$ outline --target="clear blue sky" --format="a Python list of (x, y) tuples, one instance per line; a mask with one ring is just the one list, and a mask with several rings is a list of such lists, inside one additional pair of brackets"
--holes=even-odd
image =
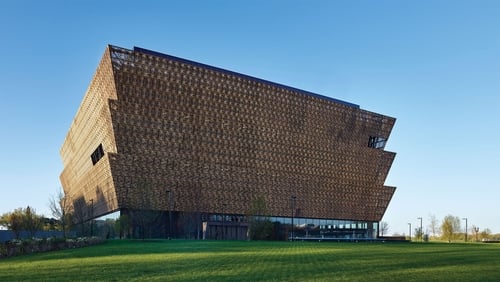
[(8, 0), (0, 3), (0, 144), (2, 159), (0, 163), (0, 214), (27, 205), (48, 216), (47, 199), (60, 188), (59, 175), (62, 169), (59, 149), (107, 44), (131, 48), (137, 46), (201, 62), (359, 104), (362, 108), (395, 117), (397, 121), (386, 150), (398, 152), (386, 184), (398, 187), (383, 219), (389, 224), (389, 233), (408, 233), (408, 222), (417, 225), (417, 217), (423, 217), (425, 227), (431, 213), (440, 220), (448, 214), (468, 219), (468, 223), (500, 234), (500, 1), (461, 1), (457, 0), (391, 1), (356, 0), (329, 1), (38, 1)]

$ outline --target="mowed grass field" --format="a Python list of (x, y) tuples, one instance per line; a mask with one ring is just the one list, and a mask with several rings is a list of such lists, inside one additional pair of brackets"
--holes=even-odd
[(468, 243), (350, 243), (310, 242), (258, 242), (236, 241), (194, 241), (172, 240), (144, 241), (112, 240), (100, 245), (91, 247), (30, 255), (0, 260), (0, 281), (334, 281), (338, 280), (361, 281), (500, 281), (500, 244)]

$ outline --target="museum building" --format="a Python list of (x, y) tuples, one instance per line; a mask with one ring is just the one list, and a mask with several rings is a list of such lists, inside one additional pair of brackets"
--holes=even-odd
[(380, 221), (396, 189), (384, 183), (396, 154), (384, 149), (395, 122), (395, 118), (361, 109), (358, 105), (231, 71), (136, 47), (132, 50), (108, 45), (67, 134), (60, 152), (64, 167), (60, 177), (65, 194), (73, 202), (73, 211), (82, 222), (116, 212), (128, 218), (130, 222), (128, 229), (132, 236), (197, 238), (216, 239), (246, 239), (253, 220), (267, 220), (273, 223), (273, 238), (376, 238)]

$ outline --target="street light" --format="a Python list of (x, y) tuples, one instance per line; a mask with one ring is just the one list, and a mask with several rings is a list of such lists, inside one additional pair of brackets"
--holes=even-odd
[(423, 236), (422, 221), (422, 217), (420, 217), (416, 218), (420, 220), (420, 230), (419, 234), (422, 242), (423, 240)]
[(167, 237), (169, 240), (172, 233), (172, 217), (171, 210), (172, 212), (171, 205), (171, 199), (172, 193), (171, 191), (167, 189), (166, 192), (168, 195), (168, 202), (169, 220), (169, 229)]
[(91, 213), (90, 217), (91, 217), (90, 223), (91, 231), (90, 229), (91, 237), (93, 236), (93, 215), (94, 217), (93, 212), (94, 214), (93, 210), (94, 206), (93, 208), (94, 203), (93, 205), (94, 200), (92, 199), (90, 200), (91, 204)]
[(409, 227), (409, 238), (410, 242), (412, 237), (411, 236), (411, 223), (408, 223)]
[(468, 231), (467, 222), (467, 218), (463, 218), (461, 219), (465, 220), (465, 242), (467, 242), (467, 229)]
[(224, 202), (222, 205), (222, 239), (225, 240), (225, 218), (224, 209), (226, 206), (226, 205)]
[(297, 196), (293, 195), (291, 197), (292, 214), (292, 218), (291, 225), (292, 223), (291, 235), (291, 239), (293, 242), (294, 232), (294, 214), (296, 203), (296, 197)]

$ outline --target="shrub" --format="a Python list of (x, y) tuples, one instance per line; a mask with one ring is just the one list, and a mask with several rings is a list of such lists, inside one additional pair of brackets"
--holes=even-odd
[(96, 237), (81, 237), (74, 239), (51, 238), (45, 239), (35, 238), (24, 240), (14, 239), (5, 243), (0, 244), (0, 259), (15, 256), (26, 254), (42, 252), (59, 250), (71, 248), (78, 248), (90, 246), (99, 244), (105, 242), (102, 238)]

